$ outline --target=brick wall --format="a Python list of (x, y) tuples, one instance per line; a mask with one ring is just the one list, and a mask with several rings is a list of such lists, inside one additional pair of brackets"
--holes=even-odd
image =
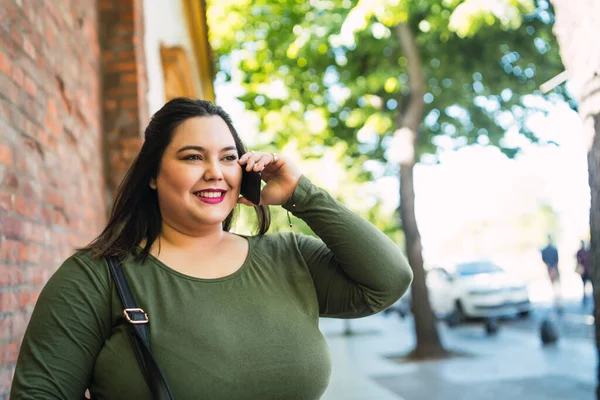
[(148, 90), (143, 42), (143, 0), (99, 0), (100, 24), (100, 42), (102, 50), (103, 72), (103, 116), (106, 147), (107, 175), (107, 198), (110, 199), (142, 144), (143, 131), (148, 121), (148, 108), (146, 95)]
[(20, 343), (34, 305), (45, 282), (75, 248), (86, 244), (102, 230), (113, 193), (142, 143), (142, 133), (148, 119), (146, 98), (147, 84), (143, 46), (143, 19), (142, 0), (35, 0), (0, 0), (0, 399), (7, 398)]
[(0, 399), (7, 396), (20, 341), (39, 292), (46, 280), (75, 247), (84, 245), (100, 231), (105, 220), (104, 175), (103, 170), (100, 95), (100, 51), (97, 34), (96, 0), (35, 0), (0, 0)]

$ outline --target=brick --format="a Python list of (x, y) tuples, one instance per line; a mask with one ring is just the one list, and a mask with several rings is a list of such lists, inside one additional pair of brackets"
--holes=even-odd
[(136, 73), (125, 73), (120, 75), (120, 82), (123, 83), (136, 83), (138, 79), (138, 77)]
[(20, 285), (24, 283), (23, 274), (23, 270), (21, 267), (13, 266), (10, 270), (11, 287), (12, 286)]
[(10, 121), (12, 126), (15, 130), (23, 132), (24, 128), (24, 120), (25, 120), (23, 115), (20, 111), (18, 107), (13, 107), (9, 110), (11, 111)]
[(13, 161), (12, 152), (10, 148), (6, 145), (0, 143), (0, 164), (11, 165), (12, 165)]
[(48, 190), (46, 193), (46, 203), (53, 206), (60, 208), (63, 208), (65, 204), (63, 194), (57, 191), (53, 190)]
[(11, 63), (8, 56), (3, 52), (0, 49), (0, 72), (6, 74), (4, 75), (10, 76), (11, 74)]
[(138, 99), (136, 98), (124, 98), (120, 103), (121, 107), (127, 109), (137, 109), (138, 105)]
[(29, 260), (29, 247), (27, 244), (20, 242), (18, 245), (18, 256), (17, 260), (18, 264), (22, 264), (28, 262)]
[(0, 97), (3, 97), (7, 99), (19, 99), (19, 88), (12, 82), (10, 78), (0, 73), (0, 88), (2, 89), (0, 92)]
[(126, 72), (136, 71), (137, 67), (137, 64), (133, 61), (128, 61), (126, 62), (112, 63), (108, 68), (107, 66), (107, 71), (111, 71)]
[(39, 209), (41, 210), (41, 215), (42, 221), (46, 223), (50, 223), (52, 220), (52, 211), (51, 213), (52, 208), (51, 207), (43, 206)]
[(54, 31), (51, 27), (47, 26), (44, 30), (44, 36), (49, 48), (53, 48), (56, 42), (55, 37)]
[(18, 246), (16, 241), (8, 239), (3, 239), (5, 240), (0, 241), (0, 263), (7, 264), (16, 263), (17, 259), (17, 250)]
[(7, 344), (3, 346), (2, 350), (4, 362), (7, 363), (14, 363), (16, 362), (18, 357), (18, 353), (19, 343), (14, 341), (12, 342)]
[(100, 0), (98, 4), (98, 7), (99, 11), (105, 11), (103, 12), (109, 11), (115, 8), (115, 3), (111, 0)]
[(28, 94), (29, 94), (33, 97), (35, 97), (37, 93), (37, 87), (33, 80), (26, 76), (24, 84), (24, 88)]
[(126, 26), (130, 27), (129, 26), (133, 27), (134, 15), (134, 11), (129, 9), (122, 11), (119, 15), (119, 20), (122, 22), (127, 22), (131, 24)]
[(17, 44), (17, 46), (22, 47), (22, 34), (18, 28), (16, 24), (13, 23), (11, 26), (10, 33), (10, 38), (11, 38), (13, 42)]
[[(21, 338), (24, 334), (27, 326), (27, 322), (26, 314), (21, 311), (11, 315), (11, 323), (12, 327), (11, 332), (11, 338)], [(38, 298), (34, 295), (39, 292), (35, 291), (29, 293), (29, 299), (35, 302)], [(28, 315), (32, 311), (32, 305), (30, 302), (24, 307)]]
[(7, 102), (0, 99), (0, 119), (2, 119), (6, 121), (10, 121), (10, 103)]
[(40, 213), (40, 205), (38, 204), (34, 201), (29, 201), (28, 204), (27, 216), (31, 219), (35, 220), (39, 219)]
[[(117, 54), (117, 58), (120, 60), (135, 60), (136, 58), (135, 51), (133, 50), (126, 50), (124, 51), (119, 51)], [(112, 56), (112, 53), (107, 53), (111, 56)], [(131, 62), (135, 64), (135, 61), (133, 61)]]
[(37, 266), (29, 266), (24, 270), (22, 278), (25, 284), (30, 285), (39, 286), (43, 285), (46, 281), (48, 277), (48, 273), (47, 269)]
[(21, 185), (21, 191), (24, 197), (28, 199), (34, 199), (39, 200), (41, 197), (41, 190), (40, 185), (32, 180), (28, 180), (30, 181), (23, 181)]
[(3, 312), (13, 312), (18, 311), (18, 301), (17, 297), (14, 292), (9, 290), (5, 290), (0, 292), (0, 309)]
[(18, 222), (20, 222), (20, 233), (19, 240), (34, 241), (35, 239), (35, 231), (32, 223), (28, 221), (22, 220)]
[(22, 69), (18, 67), (16, 67), (12, 69), (12, 78), (17, 85), (22, 86), (23, 86), (24, 82), (24, 74)]
[[(36, 290), (23, 289), (18, 292), (17, 296), (18, 300), (18, 306), (21, 311), (31, 312), (39, 296), (39, 292), (40, 291)], [(13, 321), (13, 335), (17, 337), (21, 336), (24, 332), (24, 326), (14, 323), (20, 320), (15, 318)]]
[(14, 201), (14, 209), (16, 213), (22, 216), (27, 217), (28, 215), (28, 204), (26, 199), (20, 196), (15, 196)]
[(37, 55), (36, 51), (32, 43), (26, 38), (24, 38), (23, 41), (23, 48), (26, 54), (30, 56), (32, 59), (36, 59)]
[(1, 265), (0, 263), (0, 287), (5, 287), (10, 285), (11, 283), (10, 269), (11, 267), (7, 265)]
[[(36, 264), (40, 262), (40, 253), (41, 255), (40, 246), (37, 244), (33, 243), (29, 243), (27, 247), (28, 249), (28, 259), (30, 263)], [(39, 226), (37, 227), (40, 229), (43, 227)], [(36, 229), (36, 233), (38, 232)]]
[(0, 236), (3, 236), (9, 239), (20, 239), (24, 238), (24, 227), (25, 223), (23, 221), (10, 216), (4, 215), (5, 216), (0, 215)]
[(13, 171), (8, 170), (4, 172), (4, 175), (2, 181), (2, 188), (10, 193), (16, 193), (18, 190), (20, 186), (19, 178), (15, 172)]
[(47, 102), (46, 107), (46, 111), (49, 116), (54, 118), (58, 116), (56, 105), (56, 102), (52, 99), (48, 99)]
[[(12, 321), (11, 314), (3, 314), (0, 318), (0, 338), (4, 343), (12, 337)], [(4, 348), (0, 346), (0, 353), (2, 353), (2, 358), (4, 358)]]
[(5, 192), (0, 192), (0, 210), (7, 211), (5, 212), (12, 211), (14, 207), (14, 194), (10, 194)]
[(12, 286), (21, 284), (22, 282), (22, 271), (21, 267), (14, 265), (4, 264), (0, 264), (0, 281), (2, 284), (0, 287), (4, 288)]
[[(14, 372), (14, 368), (13, 367), (9, 365), (9, 367), (1, 369), (0, 372), (0, 382), (3, 382), (2, 390), (6, 392), (10, 391), (11, 383), (13, 379)], [(7, 400), (10, 398), (6, 397)]]

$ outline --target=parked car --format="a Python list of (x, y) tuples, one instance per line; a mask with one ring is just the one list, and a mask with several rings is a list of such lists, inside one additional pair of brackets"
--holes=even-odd
[(465, 319), (502, 317), (517, 314), (524, 317), (529, 314), (531, 307), (527, 286), (524, 282), (513, 277), (498, 265), (488, 261), (473, 261), (457, 264), (450, 268), (433, 268), (427, 273), (426, 280), (432, 310), (437, 317), (447, 319), (450, 324), (456, 324)]

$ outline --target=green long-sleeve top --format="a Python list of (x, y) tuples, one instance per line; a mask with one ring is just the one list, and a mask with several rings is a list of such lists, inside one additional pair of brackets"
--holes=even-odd
[[(329, 382), (331, 363), (326, 343), (318, 327), (318, 316), (352, 318), (375, 314), (396, 301), (408, 288), (413, 276), (404, 256), (390, 239), (370, 223), (349, 210), (303, 176), (292, 197), (283, 207), (306, 222), (320, 239), (290, 232), (248, 237), (249, 253), (241, 268), (231, 275), (216, 279), (200, 279), (181, 274), (152, 256), (144, 263), (135, 263), (132, 256), (122, 263), (138, 305), (148, 313), (151, 347), (176, 399), (319, 399)], [(151, 399), (150, 393), (134, 354), (129, 329), (122, 316), (122, 307), (105, 260), (92, 258), (80, 251), (67, 259), (45, 285), (34, 310), (22, 343), (12, 386), (11, 399), (79, 399), (88, 387), (94, 399)]]

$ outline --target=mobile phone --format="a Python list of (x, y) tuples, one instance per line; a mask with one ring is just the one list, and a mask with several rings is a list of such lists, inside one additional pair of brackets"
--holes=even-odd
[(241, 183), (240, 194), (245, 198), (254, 204), (258, 205), (260, 201), (261, 181), (261, 173), (253, 171), (246, 171), (245, 165), (242, 168), (242, 179)]

